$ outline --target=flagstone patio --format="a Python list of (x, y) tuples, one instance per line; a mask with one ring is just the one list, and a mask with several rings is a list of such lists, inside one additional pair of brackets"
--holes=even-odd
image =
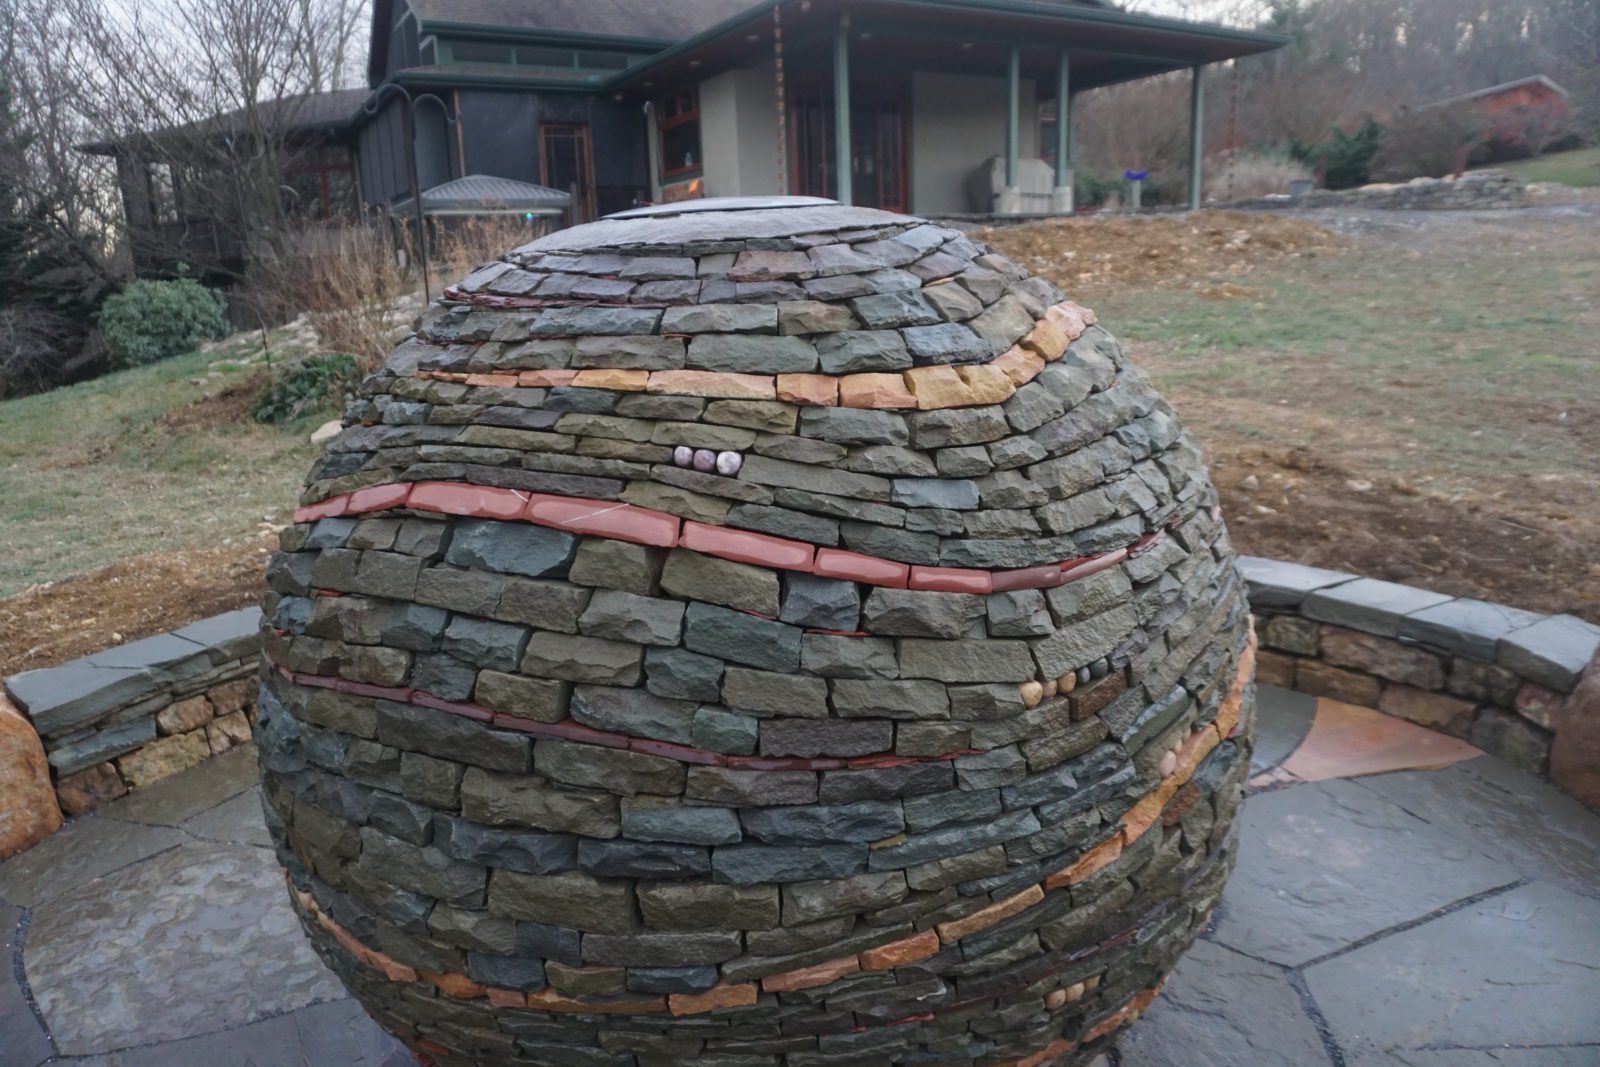
[[(1253, 794), (1243, 808), (1241, 861), (1210, 929), (1181, 964), (1159, 1001), (1110, 1058), (1124, 1067), (1332, 1065), (1336, 1067), (1595, 1067), (1600, 1054), (1600, 818), (1546, 784), (1465, 744), (1367, 710), (1263, 686)], [(296, 927), (261, 819), (253, 750), (234, 751), (72, 822), (44, 843), (0, 866), (0, 929), (9, 966), (0, 971), (0, 1067), (30, 1067), (55, 1062), (112, 1067), (162, 1067), (177, 1063), (399, 1067), (412, 1062), (403, 1048), (379, 1031), (310, 950)]]

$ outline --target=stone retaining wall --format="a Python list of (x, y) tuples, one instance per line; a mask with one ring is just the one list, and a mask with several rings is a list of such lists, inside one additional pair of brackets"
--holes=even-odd
[(4, 679), (4, 691), (42, 738), (60, 807), (67, 815), (78, 815), (251, 739), (259, 648), (259, 611), (253, 607), (205, 619), (180, 630), (128, 643), (58, 666), (21, 673)]
[(1417, 178), (1401, 184), (1376, 184), (1348, 190), (1316, 190), (1298, 197), (1284, 195), (1206, 206), (1216, 208), (1351, 208), (1393, 210), (1480, 210), (1523, 207), (1527, 205), (1526, 183), (1521, 179), (1501, 171), (1473, 171), (1456, 178)]
[(1585, 672), (1600, 680), (1600, 627), (1568, 615), (1550, 616), (1323, 569), (1246, 556), (1241, 559), (1261, 646), (1257, 666), (1259, 681), (1369, 707), (1465, 739), (1521, 768), (1545, 776), (1592, 807), (1600, 807), (1600, 703), (1593, 698), (1597, 684), (1578, 686)]

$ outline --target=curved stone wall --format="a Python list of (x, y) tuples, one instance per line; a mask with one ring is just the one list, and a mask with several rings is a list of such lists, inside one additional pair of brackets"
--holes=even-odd
[(1084, 1062), (1146, 1007), (1218, 897), (1232, 862), (1231, 823), (1248, 763), (1253, 647), (1245, 595), (1198, 450), (1092, 314), (958, 232), (880, 212), (820, 205), (713, 210), (615, 219), (545, 237), (455, 286), (372, 379), (318, 466), (270, 570), (258, 733), (271, 829), (311, 940), (379, 1021), (436, 1063), (771, 1064)]

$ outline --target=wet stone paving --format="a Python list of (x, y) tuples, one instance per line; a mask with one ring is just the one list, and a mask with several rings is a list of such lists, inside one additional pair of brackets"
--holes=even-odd
[[(1349, 1067), (1592, 1067), (1600, 1061), (1600, 818), (1539, 780), (1469, 747), (1362, 709), (1262, 686), (1259, 743), (1250, 798), (1242, 809), (1240, 863), (1212, 923), (1146, 1016), (1120, 1040), (1111, 1067), (1326, 1065)], [(123, 1067), (184, 1064), (403, 1066), (414, 1061), (373, 1024), (310, 950), (291, 911), (262, 821), (252, 749), (222, 756), (73, 822), (44, 843), (0, 866), (0, 924), (8, 966), (0, 972), (0, 1067), (62, 1063)]]

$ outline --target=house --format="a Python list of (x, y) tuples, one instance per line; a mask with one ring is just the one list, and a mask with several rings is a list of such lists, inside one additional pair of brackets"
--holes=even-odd
[[(530, 0), (374, 0), (367, 90), (326, 94), (316, 104), (318, 123), (296, 128), (329, 194), (318, 201), (333, 211), (346, 164), (359, 204), (392, 210), (421, 191), (474, 174), (540, 185), (572, 194), (569, 221), (582, 221), (642, 203), (702, 196), (796, 194), (924, 215), (1066, 211), (1072, 208), (1072, 99), (1084, 90), (1177, 71), (1191, 71), (1192, 203), (1199, 198), (1201, 67), (1283, 46), (1284, 36), (1126, 12), (1103, 0)], [(125, 154), (119, 164), (130, 223), (166, 222), (176, 211), (164, 180)]]
[[(376, 0), (368, 82), (434, 96), (439, 105), (415, 108), (418, 178), (423, 188), (460, 174), (487, 173), (575, 191), (579, 220), (637, 203), (700, 196), (787, 194), (827, 196), (855, 204), (926, 214), (1040, 208), (1039, 197), (1023, 200), (1024, 181), (1045, 184), (1043, 210), (1071, 209), (1070, 98), (1084, 90), (1256, 54), (1289, 43), (1278, 35), (1124, 12), (1101, 0), (683, 0)], [(390, 99), (357, 135), (362, 198), (377, 204), (405, 195), (400, 99)], [(995, 173), (993, 201), (970, 192), (987, 168)]]

